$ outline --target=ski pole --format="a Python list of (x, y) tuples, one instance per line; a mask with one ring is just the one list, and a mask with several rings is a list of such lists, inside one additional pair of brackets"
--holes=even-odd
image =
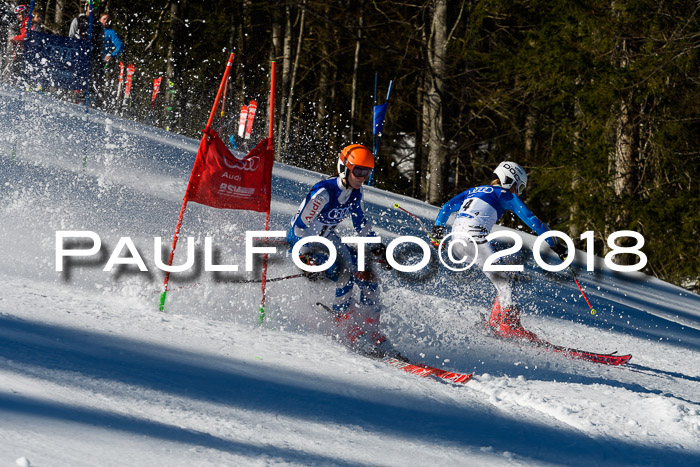
[[(302, 277), (306, 274), (303, 273), (294, 274), (282, 277), (272, 278), (267, 278), (265, 282), (275, 282), (290, 279)], [(261, 283), (263, 279), (250, 279), (248, 280), (222, 281), (218, 282), (227, 283)]]
[(431, 233), (427, 229), (421, 219), (414, 214), (407, 210), (402, 207), (397, 203), (394, 203), (394, 207), (402, 211), (408, 215), (416, 220), (420, 224), (421, 228), (428, 237), (431, 242), (436, 248), (439, 247), (439, 242), (436, 242), (432, 237)]
[(569, 268), (572, 274), (574, 280), (579, 289), (581, 294), (585, 300), (589, 307), (591, 311), (590, 311), (593, 316), (597, 313), (597, 310), (592, 307), (580, 284), (574, 271), (572, 267), (570, 265)]
[[(215, 283), (230, 284), (262, 283), (262, 279), (245, 279), (243, 280), (219, 281), (215, 281)], [(299, 273), (297, 274), (289, 275), (284, 277), (270, 278), (266, 279), (266, 282), (275, 282), (290, 279), (301, 277), (305, 275), (304, 273)], [(175, 289), (180, 289), (203, 285), (200, 283), (195, 283), (195, 284), (179, 286)]]

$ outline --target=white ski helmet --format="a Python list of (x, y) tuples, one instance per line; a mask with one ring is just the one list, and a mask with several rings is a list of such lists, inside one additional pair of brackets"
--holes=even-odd
[(525, 189), (527, 184), (527, 175), (524, 169), (519, 164), (508, 161), (502, 161), (493, 172), (498, 179), (502, 188), (509, 189), (515, 185), (517, 194), (520, 196)]

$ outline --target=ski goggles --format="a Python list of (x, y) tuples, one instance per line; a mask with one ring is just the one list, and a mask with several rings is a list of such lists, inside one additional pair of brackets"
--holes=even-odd
[(373, 169), (368, 167), (356, 166), (352, 168), (352, 174), (356, 177), (361, 178), (368, 177), (371, 173)]
[(510, 189), (513, 185), (517, 183), (516, 190), (517, 194), (520, 195), (522, 194), (526, 186), (526, 184), (525, 183), (521, 181), (517, 181), (510, 177), (505, 177), (505, 181), (503, 185), (502, 186), (507, 189)]
[(519, 183), (518, 184), (516, 189), (518, 196), (522, 195), (523, 191), (524, 191), (526, 186), (525, 183), (521, 182)]

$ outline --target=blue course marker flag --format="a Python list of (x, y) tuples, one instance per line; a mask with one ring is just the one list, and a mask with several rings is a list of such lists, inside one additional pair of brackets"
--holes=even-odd
[[(375, 160), (375, 170), (376, 166), (377, 155), (384, 124), (392, 85), (393, 81), (390, 81), (386, 100), (383, 104), (373, 106), (373, 153)], [(368, 186), (373, 186), (375, 181), (374, 178), (374, 171), (373, 171), (368, 182)], [(375, 80), (375, 89), (376, 87), (376, 78)], [(376, 95), (376, 88), (375, 90), (375, 97)]]

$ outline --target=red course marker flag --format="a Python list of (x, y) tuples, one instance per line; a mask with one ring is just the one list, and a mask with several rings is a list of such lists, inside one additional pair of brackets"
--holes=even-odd
[(260, 212), (268, 212), (270, 208), (272, 168), (274, 161), (274, 152), (268, 149), (268, 139), (260, 141), (248, 155), (241, 159), (236, 158), (228, 149), (217, 133), (212, 128), (204, 130), (205, 135), (201, 142), (186, 194), (186, 200), (221, 209), (239, 209)]

